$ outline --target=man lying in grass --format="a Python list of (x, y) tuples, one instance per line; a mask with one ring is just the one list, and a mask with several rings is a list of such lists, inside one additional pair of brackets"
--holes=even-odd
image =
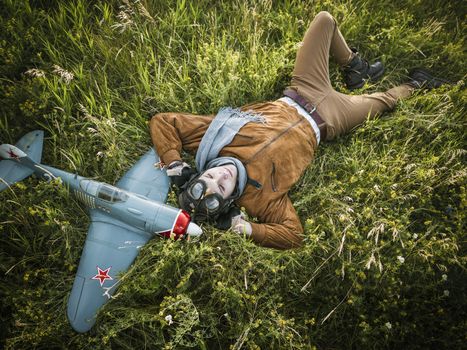
[[(163, 113), (153, 116), (150, 125), (151, 136), (156, 150), (172, 181), (180, 190), (179, 203), (182, 208), (192, 213), (195, 223), (211, 222), (221, 229), (231, 229), (235, 232), (249, 236), (257, 243), (263, 246), (284, 249), (298, 247), (302, 244), (302, 226), (287, 192), (294, 185), (311, 161), (320, 141), (331, 140), (349, 131), (371, 117), (393, 108), (398, 99), (409, 97), (414, 89), (422, 87), (434, 88), (445, 82), (435, 78), (423, 69), (413, 70), (408, 82), (382, 93), (359, 95), (348, 95), (337, 92), (331, 86), (328, 64), (330, 53), (343, 69), (345, 82), (349, 89), (361, 88), (367, 80), (374, 81), (382, 76), (384, 69), (381, 62), (370, 64), (359, 56), (355, 50), (349, 48), (337, 26), (335, 19), (328, 12), (320, 12), (312, 22), (298, 51), (291, 84), (284, 92), (284, 97), (272, 102), (256, 103), (244, 106), (239, 109), (222, 108), (215, 117), (176, 113)], [(181, 159), (182, 149), (195, 155), (197, 172)], [(250, 216), (257, 218), (257, 222), (247, 222), (238, 207), (243, 207)]]

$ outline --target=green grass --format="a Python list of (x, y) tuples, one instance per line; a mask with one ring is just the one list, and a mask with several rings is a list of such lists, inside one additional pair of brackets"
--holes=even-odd
[[(8, 349), (44, 348), (205, 349), (450, 349), (461, 348), (466, 341), (466, 172), (465, 15), (459, 1), (346, 0), (330, 1), (124, 1), (88, 2), (4, 0), (0, 14), (0, 142), (14, 143), (29, 130), (40, 129), (47, 131), (42, 162), (113, 184), (151, 145), (147, 124), (149, 117), (158, 112), (179, 111), (203, 114), (215, 113), (219, 107), (278, 98), (291, 77), (297, 45), (315, 14), (324, 9), (336, 16), (345, 37), (369, 59), (382, 58), (388, 70), (384, 80), (376, 85), (366, 86), (355, 93), (378, 91), (402, 81), (412, 66), (432, 67), (439, 75), (458, 83), (453, 86), (418, 94), (400, 103), (394, 111), (367, 123), (346, 137), (324, 144), (291, 195), (305, 228), (305, 246), (298, 250), (281, 252), (260, 247), (232, 233), (208, 229), (198, 242), (176, 242), (154, 239), (143, 250), (123, 281), (115, 298), (102, 309), (95, 327), (87, 334), (75, 334), (66, 320), (66, 306), (89, 223), (85, 209), (58, 184), (28, 179), (0, 194), (0, 323), (0, 345)], [(330, 65), (335, 88), (347, 93), (336, 65)], [(171, 315), (174, 323), (169, 325), (165, 316)]]

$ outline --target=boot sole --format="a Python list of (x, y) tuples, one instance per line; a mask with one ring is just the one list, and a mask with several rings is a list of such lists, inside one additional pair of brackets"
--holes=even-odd
[(357, 89), (363, 87), (368, 80), (371, 82), (375, 82), (379, 80), (384, 73), (385, 72), (385, 68), (383, 67), (379, 72), (369, 79), (363, 79), (360, 83), (349, 86), (346, 87), (350, 90), (352, 90)]

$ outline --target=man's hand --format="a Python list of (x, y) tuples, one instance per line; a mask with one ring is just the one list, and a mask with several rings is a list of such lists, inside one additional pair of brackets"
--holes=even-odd
[(187, 163), (180, 161), (173, 161), (167, 168), (167, 174), (171, 180), (171, 182), (179, 188), (186, 184), (185, 183), (189, 181), (192, 175), (196, 174), (196, 171), (190, 167)]
[(228, 212), (220, 216), (215, 223), (215, 227), (222, 230), (226, 230), (230, 229), (234, 232), (240, 234), (246, 234), (247, 236), (251, 235), (252, 231), (251, 225), (248, 221), (244, 220), (245, 216), (238, 207), (234, 206), (229, 209)]
[(243, 215), (237, 215), (239, 216), (235, 216), (232, 220), (232, 224), (231, 228), (234, 232), (248, 236), (252, 235), (252, 227), (250, 223), (244, 219)]
[(221, 215), (217, 219), (214, 225), (217, 228), (221, 230), (227, 230), (231, 228), (232, 226), (233, 218), (238, 217), (236, 216), (241, 216), (241, 212), (239, 208), (235, 206), (234, 206), (230, 208), (228, 212)]

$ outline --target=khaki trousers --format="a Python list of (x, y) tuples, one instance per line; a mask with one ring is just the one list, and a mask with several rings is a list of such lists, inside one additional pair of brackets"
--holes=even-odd
[(348, 95), (337, 92), (332, 87), (329, 76), (329, 55), (332, 55), (339, 65), (343, 66), (349, 63), (354, 56), (337, 26), (335, 19), (328, 12), (322, 11), (315, 17), (305, 35), (302, 44), (297, 53), (296, 61), (290, 86), (316, 106), (318, 112), (327, 125), (327, 140), (330, 140), (349, 131), (369, 118), (393, 108), (398, 99), (410, 96), (413, 88), (405, 84), (392, 88), (384, 92), (360, 95)]

